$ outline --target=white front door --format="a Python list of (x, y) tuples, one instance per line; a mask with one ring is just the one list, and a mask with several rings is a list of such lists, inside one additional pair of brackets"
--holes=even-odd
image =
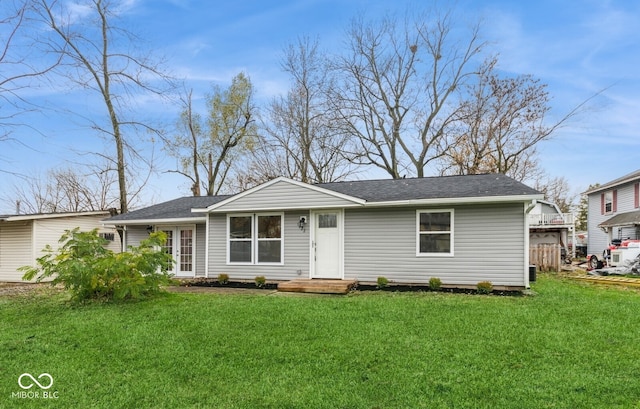
[(178, 277), (195, 277), (195, 245), (194, 241), (195, 235), (195, 230), (193, 226), (186, 226), (170, 227), (164, 226), (158, 229), (161, 230), (167, 235), (167, 242), (165, 243), (164, 250), (173, 256), (174, 262), (173, 270), (168, 271)]
[(342, 270), (343, 258), (342, 211), (338, 210), (333, 210), (329, 211), (319, 211), (310, 213), (313, 219), (313, 229), (311, 255), (311, 278), (341, 279), (343, 274)]

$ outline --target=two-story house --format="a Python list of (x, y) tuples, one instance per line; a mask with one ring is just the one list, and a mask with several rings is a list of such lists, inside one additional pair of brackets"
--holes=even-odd
[(571, 258), (575, 257), (575, 219), (573, 213), (562, 213), (559, 207), (554, 203), (544, 200), (537, 200), (534, 206), (528, 214), (529, 234), (530, 237), (529, 242), (530, 246), (545, 245), (560, 245), (562, 252), (562, 259), (569, 263)]
[(588, 232), (588, 242), (587, 251), (590, 253), (588, 257), (590, 266), (596, 267), (599, 261), (603, 261), (607, 256), (607, 250), (611, 244), (619, 240), (632, 239), (640, 239), (640, 170), (639, 170), (584, 192), (588, 198), (588, 216), (587, 220)]

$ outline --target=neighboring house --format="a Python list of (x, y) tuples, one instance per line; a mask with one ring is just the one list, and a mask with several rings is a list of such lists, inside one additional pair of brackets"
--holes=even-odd
[(640, 170), (634, 172), (589, 190), (585, 193), (588, 199), (588, 216), (587, 220), (588, 232), (588, 239), (587, 250), (590, 254), (590, 259), (602, 260), (606, 255), (609, 245), (614, 241), (628, 239), (640, 239)]
[(444, 284), (466, 287), (488, 279), (497, 287), (520, 289), (529, 287), (529, 229), (527, 215), (535, 200), (544, 199), (541, 193), (504, 175), (481, 175), (340, 182), (311, 185), (285, 178), (278, 178), (233, 196), (183, 198), (107, 219), (106, 224), (124, 226), (126, 244), (135, 244), (153, 229), (170, 232), (171, 242), (167, 246), (177, 260), (176, 275), (180, 277), (215, 277), (224, 272), (232, 279), (252, 280), (257, 276), (264, 276), (269, 280), (290, 280), (298, 278), (355, 279), (361, 282), (375, 282), (380, 275), (394, 283), (427, 284), (431, 277), (439, 277)]
[(83, 231), (88, 231), (98, 228), (100, 234), (110, 242), (109, 248), (118, 252), (121, 248), (119, 235), (115, 229), (104, 227), (100, 221), (110, 215), (109, 211), (95, 211), (88, 212), (37, 214), (15, 215), (0, 215), (0, 281), (20, 282), (24, 273), (16, 270), (20, 267), (27, 265), (35, 265), (35, 260), (43, 255), (42, 251), (48, 243), (54, 248), (59, 246), (59, 241), (65, 230), (70, 230), (78, 227)]
[(572, 213), (562, 213), (557, 205), (551, 202), (544, 200), (538, 200), (534, 207), (529, 213), (530, 239), (530, 245), (533, 246), (541, 244), (559, 244), (563, 250), (564, 254), (575, 258), (575, 252), (574, 243), (576, 243), (574, 218)]

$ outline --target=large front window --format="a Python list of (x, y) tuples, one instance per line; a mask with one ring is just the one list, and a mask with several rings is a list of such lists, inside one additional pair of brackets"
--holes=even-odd
[(228, 259), (230, 263), (245, 263), (250, 264), (273, 263), (282, 263), (282, 214), (269, 214), (267, 215), (241, 215), (228, 217)]
[(453, 255), (453, 210), (422, 210), (417, 212), (417, 255)]

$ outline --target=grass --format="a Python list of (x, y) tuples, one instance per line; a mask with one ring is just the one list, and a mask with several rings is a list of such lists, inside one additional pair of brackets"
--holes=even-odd
[[(456, 294), (367, 292), (344, 296), (283, 296), (188, 294), (168, 294), (156, 299), (133, 303), (71, 306), (59, 295), (0, 297), (0, 407), (165, 408), (631, 408), (640, 408), (640, 351), (638, 347), (640, 292), (575, 283), (542, 273), (534, 285), (535, 296), (509, 297)], [(21, 390), (16, 381), (22, 373), (52, 374), (54, 399), (34, 399), (11, 396)]]

